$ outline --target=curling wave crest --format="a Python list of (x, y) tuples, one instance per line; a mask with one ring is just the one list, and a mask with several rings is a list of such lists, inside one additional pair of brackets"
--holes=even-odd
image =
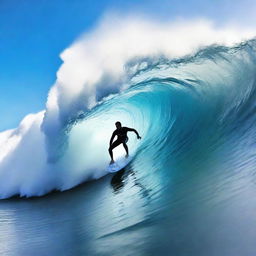
[[(49, 93), (45, 110), (39, 113), (27, 115), (17, 128), (0, 133), (0, 198), (6, 198), (14, 195), (27, 196), (41, 196), (53, 190), (67, 190), (87, 180), (100, 178), (106, 174), (106, 167), (109, 162), (108, 149), (109, 139), (113, 131), (115, 121), (119, 120), (126, 126), (135, 127), (140, 133), (143, 140), (137, 141), (135, 136), (130, 135), (129, 148), (134, 158), (130, 165), (153, 172), (163, 163), (170, 165), (170, 170), (183, 159), (192, 158), (195, 165), (203, 161), (206, 153), (220, 155), (229, 147), (235, 148), (238, 140), (250, 148), (250, 155), (255, 153), (250, 141), (256, 135), (253, 126), (254, 121), (256, 78), (255, 68), (256, 64), (256, 41), (252, 39), (241, 43), (241, 39), (251, 38), (252, 32), (245, 31), (237, 38), (237, 31), (225, 29), (217, 29), (207, 21), (179, 22), (163, 24), (128, 19), (121, 22), (113, 29), (113, 22), (106, 19), (93, 31), (83, 37), (62, 53), (63, 64), (57, 74), (57, 80)], [(115, 150), (116, 155), (124, 155), (123, 148)], [(236, 156), (242, 156), (246, 153), (236, 152)]]

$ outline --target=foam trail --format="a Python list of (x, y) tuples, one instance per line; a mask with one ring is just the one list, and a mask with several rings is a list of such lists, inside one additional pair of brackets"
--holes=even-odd
[[(192, 111), (197, 104), (191, 99), (192, 95), (189, 88), (194, 88), (200, 95), (204, 95), (201, 90), (203, 84), (208, 96), (209, 102), (226, 101), (234, 102), (234, 97), (221, 97), (218, 88), (230, 88), (222, 93), (229, 95), (232, 90), (237, 97), (235, 101), (241, 104), (246, 101), (237, 90), (247, 91), (246, 95), (250, 95), (254, 84), (253, 65), (254, 52), (248, 48), (254, 46), (253, 42), (248, 43), (248, 47), (242, 45), (235, 48), (224, 48), (254, 36), (254, 31), (241, 30), (233, 28), (216, 28), (211, 22), (203, 20), (160, 23), (144, 19), (107, 17), (92, 31), (83, 36), (61, 54), (63, 63), (58, 72), (56, 82), (50, 90), (45, 111), (25, 117), (18, 128), (0, 133), (0, 197), (4, 198), (17, 194), (24, 196), (42, 195), (54, 189), (63, 190), (68, 189), (86, 180), (101, 177), (109, 161), (107, 149), (114, 122), (119, 119), (123, 124), (138, 129), (142, 135), (143, 141), (140, 145), (133, 135), (129, 141), (129, 147), (132, 154), (143, 151), (143, 148), (151, 148), (160, 149), (157, 141), (149, 139), (168, 133), (177, 123), (186, 112)], [(244, 81), (239, 81), (245, 86), (238, 88), (236, 81), (238, 80), (237, 69), (247, 73), (246, 86)], [(187, 109), (181, 105), (184, 100), (191, 103), (191, 107)], [(125, 152), (117, 148), (115, 154), (120, 156)], [(221, 115), (223, 120), (230, 110), (226, 109)], [(208, 46), (219, 43), (222, 47)], [(215, 71), (211, 73), (206, 72), (210, 69)], [(177, 138), (181, 139), (181, 135), (177, 133)], [(176, 110), (180, 109), (180, 116)], [(201, 48), (208, 47), (198, 52)], [(232, 53), (238, 51), (237, 55)], [(178, 144), (178, 140), (173, 144)]]

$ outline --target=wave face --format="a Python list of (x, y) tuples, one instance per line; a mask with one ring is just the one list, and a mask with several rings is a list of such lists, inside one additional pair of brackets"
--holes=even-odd
[[(1, 133), (0, 140), (5, 146), (0, 148), (0, 198), (6, 198), (17, 194), (21, 196), (39, 196), (54, 190), (64, 190), (69, 189), (87, 180), (99, 178), (107, 174), (106, 169), (109, 162), (108, 147), (110, 137), (114, 129), (114, 124), (118, 119), (125, 126), (137, 128), (143, 139), (139, 142), (132, 133), (128, 143), (133, 160), (129, 166), (140, 171), (142, 176), (155, 173), (168, 178), (168, 173), (184, 167), (194, 170), (202, 166), (212, 169), (232, 168), (238, 170), (245, 168), (253, 171), (255, 149), (254, 142), (256, 135), (255, 125), (256, 55), (256, 40), (250, 40), (232, 47), (213, 45), (204, 48), (193, 54), (175, 58), (166, 56), (162, 54), (145, 56), (127, 61), (120, 77), (113, 79), (105, 76), (98, 85), (97, 90), (91, 88), (89, 93), (78, 88), (73, 101), (68, 98), (66, 92), (60, 95), (60, 91), (65, 91), (65, 87), (61, 87), (61, 78), (51, 90), (45, 111), (26, 117), (17, 129)], [(114, 150), (115, 157), (125, 153), (121, 147)], [(111, 85), (102, 89), (102, 81)], [(89, 97), (93, 91), (94, 98)]]

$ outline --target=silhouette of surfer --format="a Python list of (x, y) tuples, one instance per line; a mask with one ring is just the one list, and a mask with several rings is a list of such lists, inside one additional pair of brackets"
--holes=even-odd
[[(127, 144), (126, 144), (128, 140), (127, 133), (127, 132), (131, 131), (136, 133), (138, 139), (142, 139), (141, 138), (138, 133), (135, 129), (126, 127), (122, 127), (122, 126), (121, 122), (117, 121), (115, 124), (117, 129), (114, 131), (111, 137), (110, 141), (109, 152), (111, 159), (111, 160), (110, 164), (114, 163), (113, 154), (112, 150), (119, 145), (122, 144), (125, 149), (126, 153), (126, 157), (130, 156), (129, 155), (129, 152)], [(118, 139), (113, 142), (113, 141), (115, 137), (116, 135)]]

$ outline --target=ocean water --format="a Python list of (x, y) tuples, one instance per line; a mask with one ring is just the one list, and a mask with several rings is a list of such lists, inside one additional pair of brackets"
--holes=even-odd
[[(255, 238), (256, 234), (256, 158), (255, 102), (256, 98), (256, 40), (250, 40), (232, 47), (214, 45), (201, 49), (195, 54), (175, 59), (162, 57), (136, 60), (136, 71), (132, 62), (127, 64), (129, 76), (121, 90), (99, 98), (98, 104), (89, 110), (81, 111), (68, 119), (56, 138), (56, 129), (45, 125), (40, 126), (42, 118), (46, 119), (50, 117), (41, 113), (35, 126), (41, 127), (49, 136), (45, 143), (37, 134), (38, 130), (33, 130), (28, 133), (30, 138), (35, 136), (37, 145), (47, 143), (49, 151), (48, 155), (44, 152), (36, 152), (31, 165), (36, 161), (40, 163), (36, 173), (32, 170), (14, 181), (12, 174), (1, 173), (2, 180), (7, 177), (1, 186), (0, 219), (0, 255), (7, 255), (140, 255), (163, 255), (252, 256), (256, 254)], [(128, 145), (133, 159), (125, 168), (114, 174), (107, 173), (106, 169), (109, 159), (107, 150), (110, 136), (118, 119), (123, 125), (136, 128), (142, 136), (142, 140), (136, 140), (136, 136), (130, 133)], [(15, 150), (22, 153), (22, 148), (29, 145), (25, 135)], [(1, 167), (9, 166), (14, 157), (6, 157)], [(121, 147), (114, 151), (115, 156), (120, 156), (125, 153)], [(47, 167), (40, 160), (48, 157)], [(53, 143), (58, 147), (49, 147)], [(20, 196), (33, 198), (19, 198)]]

